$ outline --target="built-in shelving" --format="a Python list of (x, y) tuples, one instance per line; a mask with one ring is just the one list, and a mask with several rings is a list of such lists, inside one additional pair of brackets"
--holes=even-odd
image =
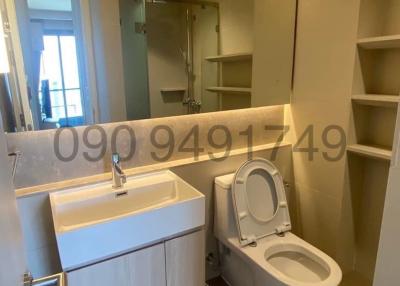
[(365, 94), (361, 94), (359, 95), (353, 95), (352, 98), (353, 102), (357, 103), (358, 104), (372, 106), (393, 107), (397, 107), (400, 102), (400, 96), (386, 95)]
[(252, 90), (251, 88), (233, 87), (208, 87), (207, 90), (212, 92), (225, 93), (236, 94), (251, 95)]
[(234, 54), (222, 55), (219, 56), (207, 57), (206, 60), (212, 62), (230, 62), (245, 61), (252, 60), (253, 55), (251, 54), (253, 53), (238, 53)]
[(208, 57), (204, 59), (209, 62), (208, 66), (218, 65), (220, 75), (218, 85), (216, 86), (208, 86), (207, 91), (216, 93), (218, 97), (220, 110), (231, 110), (251, 107), (252, 82), (253, 58), (253, 54), (249, 52), (242, 52), (240, 53), (228, 54)]
[(347, 161), (348, 181), (351, 200), (350, 207), (353, 215), (352, 228), (354, 232), (347, 237), (353, 239), (354, 245), (351, 250), (352, 255), (346, 263), (352, 264), (352, 268), (343, 278), (343, 286), (358, 285), (369, 286), (373, 285), (381, 228), (382, 219), (392, 157), (394, 147), (395, 131), (398, 127), (397, 112), (400, 101), (400, 44), (400, 6), (397, 1), (364, 0), (360, 2), (358, 37), (356, 42), (357, 52), (354, 69), (352, 97), (351, 122), (348, 131)]
[(363, 38), (358, 40), (358, 46), (365, 49), (387, 49), (400, 48), (400, 34), (398, 35), (383, 36), (377, 37), (373, 37)]
[(359, 144), (355, 144), (347, 146), (347, 151), (353, 153), (363, 156), (369, 157), (371, 158), (390, 161), (392, 158), (392, 150), (383, 147), (371, 146)]

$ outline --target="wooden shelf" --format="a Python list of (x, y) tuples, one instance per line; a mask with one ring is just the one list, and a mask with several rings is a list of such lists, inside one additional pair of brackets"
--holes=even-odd
[(250, 88), (229, 87), (210, 87), (206, 89), (212, 92), (225, 93), (240, 94), (247, 95), (251, 95), (252, 89)]
[(392, 35), (390, 36), (372, 37), (360, 39), (358, 41), (358, 46), (365, 49), (387, 49), (400, 48), (400, 35)]
[(186, 92), (187, 89), (183, 87), (175, 87), (173, 88), (162, 88), (159, 90), (163, 93), (171, 93), (182, 92)]
[(347, 146), (347, 151), (353, 153), (363, 156), (369, 157), (371, 158), (385, 160), (387, 161), (391, 161), (392, 157), (392, 151), (387, 149), (388, 148), (370, 146), (358, 144), (353, 144), (355, 145), (351, 145)]
[(253, 55), (251, 54), (253, 53), (236, 53), (238, 54), (221, 55), (219, 56), (207, 57), (206, 60), (212, 62), (232, 62), (245, 61), (252, 60)]
[(397, 107), (400, 102), (400, 96), (386, 95), (365, 94), (361, 94), (359, 95), (354, 95), (352, 96), (352, 100), (357, 103), (363, 105), (375, 106), (390, 107)]

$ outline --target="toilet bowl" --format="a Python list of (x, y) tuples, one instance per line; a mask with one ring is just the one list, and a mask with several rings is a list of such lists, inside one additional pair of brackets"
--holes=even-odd
[[(222, 264), (227, 261), (226, 265), (222, 265), (222, 274), (231, 286), (278, 286), (282, 285), (299, 286), (336, 286), (340, 284), (342, 277), (342, 272), (334, 260), (318, 249), (291, 233), (291, 225), (283, 180), (279, 172), (271, 162), (263, 159), (254, 159), (243, 164), (236, 173), (215, 178), (215, 219), (214, 232), (222, 247), (230, 251), (220, 251)], [(243, 275), (238, 274), (243, 269)], [(234, 265), (235, 269), (228, 269)], [(247, 278), (242, 276), (248, 274)]]

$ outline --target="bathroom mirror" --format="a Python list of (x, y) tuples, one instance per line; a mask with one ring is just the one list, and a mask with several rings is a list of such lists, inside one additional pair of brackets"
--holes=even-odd
[[(8, 70), (0, 75), (0, 114), (7, 132), (39, 130), (133, 120), (192, 114), (288, 103), (290, 98), (296, 11), (296, 0), (266, 0), (232, 0), (198, 1), (192, 0), (0, 0), (5, 43), (9, 59)], [(267, 90), (271, 97), (279, 100), (265, 100)]]

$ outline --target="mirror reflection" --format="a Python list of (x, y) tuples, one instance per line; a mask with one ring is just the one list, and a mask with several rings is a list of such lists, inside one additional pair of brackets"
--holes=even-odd
[[(249, 43), (253, 35), (253, 0), (239, 5), (248, 6), (239, 13), (230, 11), (228, 5), (225, 12), (221, 11), (220, 2), (148, 0), (1, 0), (4, 44), (8, 51), (9, 69), (0, 75), (0, 111), (3, 123), (7, 132), (39, 130), (132, 120), (191, 114), (252, 107), (252, 78), (253, 60), (252, 43), (243, 44), (243, 37), (236, 34), (246, 34)], [(295, 11), (292, 4), (286, 6), (287, 18), (283, 17), (279, 21), (293, 28), (286, 31), (277, 25), (275, 33), (287, 33), (286, 38), (293, 40)], [(291, 78), (292, 45), (281, 50), (290, 61), (279, 73)], [(238, 48), (234, 49), (222, 49), (222, 40)], [(221, 12), (230, 19), (221, 24)], [(279, 51), (276, 46), (270, 50)]]

